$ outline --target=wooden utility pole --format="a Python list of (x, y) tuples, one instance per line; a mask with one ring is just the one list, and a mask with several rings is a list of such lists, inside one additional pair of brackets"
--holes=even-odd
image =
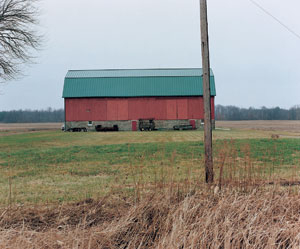
[(204, 132), (205, 154), (205, 179), (206, 183), (213, 183), (214, 177), (213, 167), (212, 146), (212, 133), (211, 110), (211, 102), (210, 79), (210, 70), (209, 47), (208, 31), (207, 8), (207, 0), (200, 0), (201, 37), (202, 56), (203, 78), (203, 87), (204, 109)]

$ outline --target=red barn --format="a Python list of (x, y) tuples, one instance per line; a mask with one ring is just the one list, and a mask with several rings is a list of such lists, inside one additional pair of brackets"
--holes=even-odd
[[(63, 94), (65, 101), (65, 123), (66, 129), (81, 127), (86, 127), (91, 130), (95, 130), (96, 125), (111, 127), (118, 124), (119, 130), (137, 130), (139, 119), (154, 119), (156, 128), (160, 129), (172, 129), (176, 125), (191, 125), (195, 128), (200, 128), (204, 117), (202, 69), (138, 69), (136, 70), (91, 70), (69, 71), (65, 78)], [(214, 121), (214, 98), (216, 95), (215, 84), (213, 72), (211, 71), (210, 85), (211, 93), (212, 121)]]

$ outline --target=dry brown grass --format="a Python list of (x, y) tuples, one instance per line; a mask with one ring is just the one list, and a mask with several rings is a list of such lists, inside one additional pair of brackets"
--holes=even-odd
[(300, 195), (294, 191), (283, 190), (273, 186), (258, 189), (254, 188), (248, 193), (236, 191), (229, 187), (219, 191), (213, 191), (213, 187), (209, 189), (204, 188), (184, 194), (179, 191), (160, 191), (146, 195), (138, 203), (134, 200), (115, 195), (96, 201), (90, 199), (85, 202), (59, 207), (45, 207), (19, 208), (11, 210), (1, 210), (0, 248), (62, 248), (165, 248), (175, 249), (180, 248), (300, 248), (300, 222), (299, 218), (300, 208)]

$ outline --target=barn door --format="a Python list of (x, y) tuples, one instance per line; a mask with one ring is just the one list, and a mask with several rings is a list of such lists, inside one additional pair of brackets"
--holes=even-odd
[(132, 131), (137, 131), (137, 121), (132, 121)]
[(196, 121), (194, 120), (190, 120), (190, 124), (194, 130), (195, 128), (196, 130)]

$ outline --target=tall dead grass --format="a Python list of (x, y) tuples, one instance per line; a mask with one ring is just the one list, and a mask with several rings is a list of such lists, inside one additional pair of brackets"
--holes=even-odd
[(53, 208), (47, 207), (18, 208), (10, 211), (13, 219), (4, 214), (5, 210), (1, 211), (0, 248), (62, 248), (103, 248), (107, 249), (122, 248), (213, 248), (300, 248), (300, 195), (294, 191), (287, 191), (272, 187), (261, 189), (255, 189), (247, 193), (224, 188), (216, 194), (210, 189), (203, 189), (190, 194), (164, 192), (148, 195), (138, 202), (133, 199), (128, 199), (116, 196), (97, 201), (89, 200), (80, 203)]

